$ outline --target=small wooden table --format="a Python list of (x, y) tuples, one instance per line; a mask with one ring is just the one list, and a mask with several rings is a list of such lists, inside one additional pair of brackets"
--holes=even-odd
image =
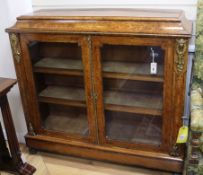
[(3, 121), (4, 123), (7, 136), (9, 149), (7, 147), (4, 137), (2, 127), (0, 122), (0, 170), (12, 172), (17, 173), (23, 175), (32, 175), (36, 170), (35, 168), (27, 163), (23, 163), (22, 159), (21, 158), (21, 153), (19, 147), (18, 141), (15, 132), (15, 130), (12, 118), (8, 101), (7, 96), (8, 92), (17, 81), (13, 79), (1, 78), (0, 76), (0, 105), (2, 113)]

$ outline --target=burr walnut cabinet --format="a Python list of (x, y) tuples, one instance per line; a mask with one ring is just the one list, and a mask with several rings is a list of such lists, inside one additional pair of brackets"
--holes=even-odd
[(172, 10), (104, 9), (87, 9), (67, 10), (41, 10), (17, 18), (17, 23), (12, 27), (6, 30), (9, 34), (17, 76), (21, 94), (28, 131), (25, 137), (27, 145), (30, 149), (47, 151), (126, 164), (177, 172), (181, 172), (183, 166), (184, 148), (176, 144), (177, 133), (182, 124), (182, 120), (185, 89), (185, 77), (187, 69), (187, 57), (188, 41), (191, 35), (191, 23), (186, 20), (182, 11)]

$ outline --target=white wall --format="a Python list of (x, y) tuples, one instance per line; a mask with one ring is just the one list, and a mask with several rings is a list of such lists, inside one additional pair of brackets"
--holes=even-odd
[[(0, 77), (15, 78), (16, 78), (16, 76), (12, 59), (12, 55), (11, 51), (10, 46), (8, 35), (9, 34), (5, 33), (5, 28), (9, 27), (15, 23), (16, 16), (17, 16), (21, 15), (30, 11), (32, 11), (32, 5), (31, 0), (0, 0)], [(17, 134), (18, 137), (20, 142), (24, 142), (24, 136), (26, 132), (27, 132), (23, 113), (22, 108), (21, 101), (18, 88), (16, 84), (15, 87), (9, 92), (8, 97), (12, 114), (13, 116), (15, 126)]]
[(143, 1), (137, 0), (99, 0), (85, 0), (87, 1), (79, 0), (70, 1), (64, 0), (36, 0), (32, 0), (33, 4), (33, 8), (34, 10), (38, 9), (47, 8), (93, 8), (91, 7), (98, 8), (109, 8), (113, 7), (120, 8), (151, 8), (172, 9), (182, 9), (186, 12), (186, 16), (190, 19), (195, 19), (196, 17), (196, 6), (197, 0), (169, 0), (171, 1), (165, 0), (141, 0)]

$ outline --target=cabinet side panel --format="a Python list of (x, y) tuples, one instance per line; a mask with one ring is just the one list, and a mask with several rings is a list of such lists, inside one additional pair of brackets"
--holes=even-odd
[[(187, 69), (188, 51), (187, 53), (188, 47), (188, 40), (180, 38), (177, 38), (174, 42), (174, 56), (173, 75), (173, 96), (172, 96), (174, 108), (173, 109), (173, 114), (174, 118), (172, 130), (173, 134), (173, 139), (172, 137), (173, 146), (174, 144), (175, 146), (179, 128), (183, 125), (182, 120), (182, 118), (184, 114), (184, 105), (185, 91), (186, 75)], [(176, 155), (177, 156), (181, 154), (180, 148), (174, 152)], [(174, 151), (173, 149), (172, 152)]]
[(28, 90), (27, 84), (27, 80), (25, 74), (23, 54), (21, 47), (21, 43), (20, 36), (18, 33), (9, 33), (10, 42), (12, 50), (13, 57), (13, 61), (15, 66), (15, 69), (17, 77), (19, 87), (20, 91), (21, 99), (22, 99), (23, 109), (27, 126), (29, 133), (29, 126), (28, 128), (30, 121), (29, 111), (28, 104), (28, 98), (27, 100), (28, 95), (27, 88)]

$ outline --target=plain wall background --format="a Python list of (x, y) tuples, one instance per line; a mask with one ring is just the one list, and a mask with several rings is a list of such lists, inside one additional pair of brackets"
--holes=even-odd
[[(0, 0), (0, 76), (12, 78), (16, 78), (12, 57), (10, 45), (7, 33), (5, 33), (5, 28), (9, 27), (15, 23), (15, 18), (18, 16), (26, 13), (32, 11), (32, 6), (34, 10), (46, 8), (113, 8), (149, 8), (172, 9), (181, 9), (185, 11), (187, 18), (195, 22), (196, 16), (196, 8), (197, 0), (162, 0), (153, 0), (155, 1), (147, 0), (105, 0), (101, 1), (97, 0), (85, 0), (87, 1), (79, 0), (70, 1), (66, 0), (6, 0)], [(20, 142), (24, 142), (24, 136), (27, 131), (24, 118), (18, 86), (16, 85), (11, 91), (8, 96), (16, 130), (18, 138)], [(193, 40), (191, 43), (190, 50), (194, 51), (194, 44)]]
[[(1, 77), (16, 78), (16, 76), (12, 58), (12, 55), (9, 40), (8, 34), (5, 32), (5, 28), (6, 28), (14, 24), (16, 20), (16, 16), (32, 11), (32, 4), (31, 0), (0, 0), (0, 75)], [(21, 101), (18, 87), (16, 84), (9, 93), (8, 96), (9, 101), (11, 110), (13, 117), (16, 130), (18, 138), (20, 142), (24, 142), (24, 136), (26, 132), (27, 132), (25, 123), (24, 116), (22, 109)]]
[(72, 1), (62, 0), (32, 0), (34, 10), (44, 8), (90, 8), (94, 7), (99, 8), (109, 8), (113, 7), (120, 8), (151, 8), (172, 9), (182, 9), (186, 12), (186, 16), (190, 19), (194, 20), (196, 17), (196, 8), (197, 0), (169, 0), (171, 1), (165, 0), (141, 0), (143, 1), (137, 0), (87, 0), (76, 0)]

